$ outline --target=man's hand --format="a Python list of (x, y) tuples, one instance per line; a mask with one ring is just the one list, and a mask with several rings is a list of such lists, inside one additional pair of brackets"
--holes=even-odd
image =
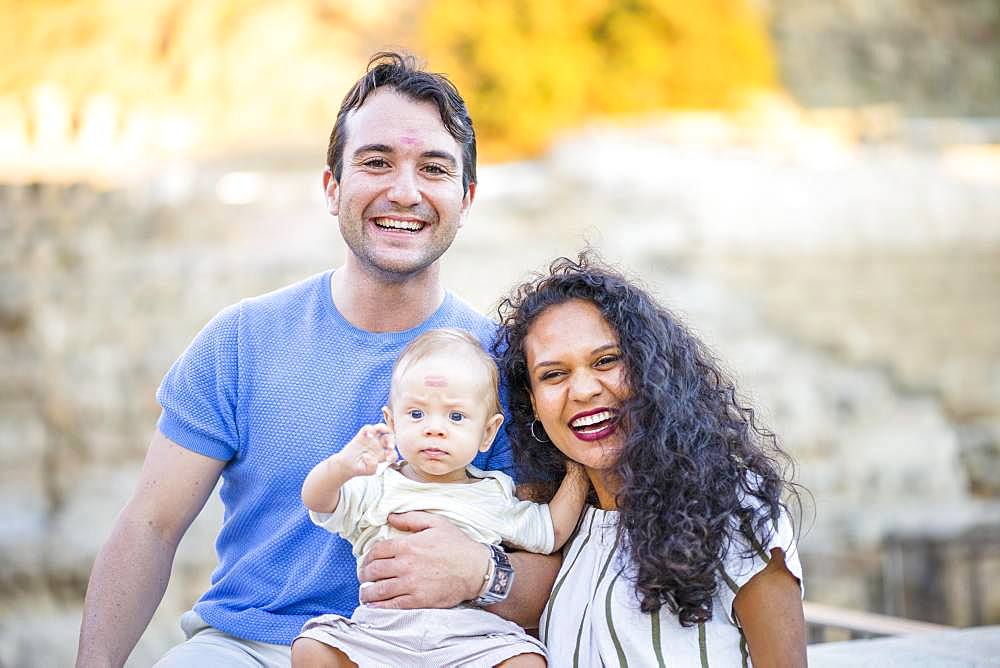
[(374, 607), (401, 609), (426, 608), (449, 608), (478, 596), (484, 584), (484, 577), (490, 565), (490, 549), (470, 538), (446, 519), (426, 512), (415, 511), (406, 513), (389, 515), (388, 522), (393, 528), (413, 533), (408, 536), (383, 540), (372, 547), (365, 558), (360, 578), (367, 584), (360, 589), (361, 601)]

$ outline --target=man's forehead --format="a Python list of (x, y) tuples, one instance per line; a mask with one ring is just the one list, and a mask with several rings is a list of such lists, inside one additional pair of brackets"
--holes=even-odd
[(437, 144), (444, 143), (449, 147), (457, 146), (457, 142), (448, 131), (442, 120), (437, 105), (430, 100), (416, 100), (393, 89), (383, 87), (370, 94), (361, 106), (349, 112), (347, 119), (348, 142), (353, 145), (396, 142), (407, 145), (431, 143)]

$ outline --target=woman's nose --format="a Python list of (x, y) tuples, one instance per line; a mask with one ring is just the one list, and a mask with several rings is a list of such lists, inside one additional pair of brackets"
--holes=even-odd
[(580, 401), (587, 400), (600, 394), (603, 388), (601, 384), (594, 374), (585, 371), (573, 374), (570, 380), (570, 388), (571, 398)]

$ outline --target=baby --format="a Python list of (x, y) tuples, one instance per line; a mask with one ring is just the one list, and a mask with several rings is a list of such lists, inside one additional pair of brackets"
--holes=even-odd
[[(504, 543), (518, 549), (546, 554), (561, 548), (574, 529), (586, 498), (589, 483), (582, 466), (568, 461), (567, 474), (548, 505), (517, 500), (511, 478), (502, 472), (482, 471), (470, 465), (477, 453), (488, 451), (503, 421), (498, 395), (498, 372), (494, 362), (472, 335), (457, 329), (438, 329), (419, 336), (402, 351), (393, 370), (388, 407), (383, 407), (384, 424), (365, 425), (342, 450), (316, 465), (303, 483), (302, 497), (315, 523), (350, 540), (359, 565), (371, 544), (400, 532), (387, 525), (387, 515), (421, 509), (443, 515), (475, 540), (494, 546)], [(435, 666), (456, 665), (545, 666), (545, 647), (517, 625), (471, 604), (449, 609), (389, 610), (361, 605), (349, 619), (332, 613), (308, 621), (293, 645), (293, 665), (364, 665)], [(484, 591), (493, 578), (493, 563), (484, 577)], [(396, 447), (404, 459), (396, 463)]]

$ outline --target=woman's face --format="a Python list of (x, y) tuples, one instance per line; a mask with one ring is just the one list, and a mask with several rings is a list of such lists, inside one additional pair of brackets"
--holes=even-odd
[(572, 300), (548, 308), (530, 326), (524, 341), (532, 404), (536, 415), (554, 445), (568, 457), (580, 463), (593, 472), (607, 469), (616, 463), (625, 438), (619, 429), (619, 413), (621, 402), (628, 398), (624, 362), (617, 335), (592, 302), (581, 300)]

